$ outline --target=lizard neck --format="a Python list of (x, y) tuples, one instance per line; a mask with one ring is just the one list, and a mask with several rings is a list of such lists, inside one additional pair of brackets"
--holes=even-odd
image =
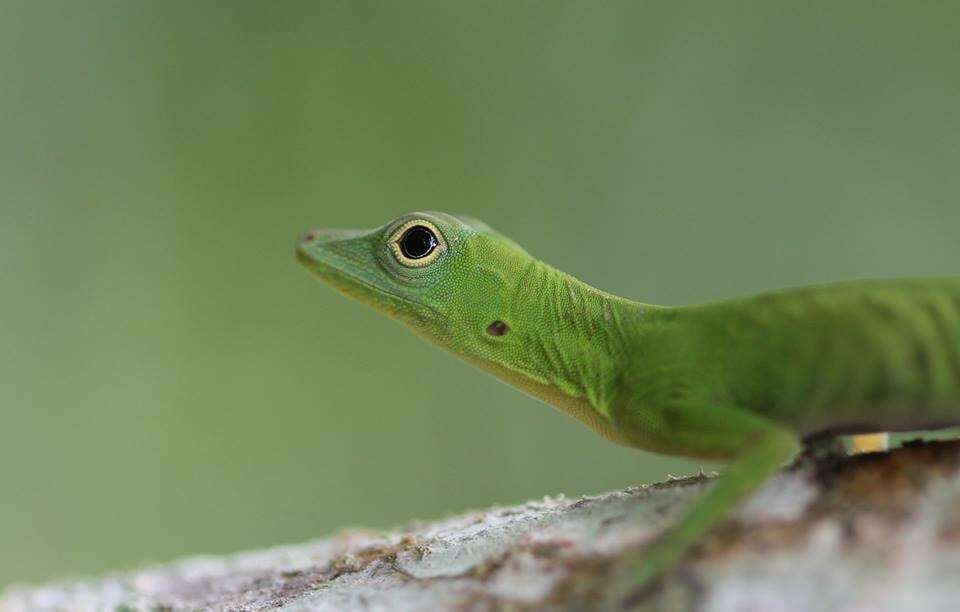
[(656, 307), (638, 303), (603, 292), (539, 261), (531, 261), (516, 279), (506, 311), (511, 330), (505, 340), (510, 343), (508, 360), (476, 362), (481, 366), (507, 382), (579, 419), (608, 438), (620, 441), (609, 422), (609, 408), (620, 374), (630, 353), (630, 348), (647, 312)]

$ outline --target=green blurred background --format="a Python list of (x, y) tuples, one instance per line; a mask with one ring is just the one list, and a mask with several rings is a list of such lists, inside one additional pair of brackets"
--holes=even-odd
[(777, 287), (853, 278), (960, 273), (960, 11), (956, 3), (339, 2), (1, 1), (0, 12), (0, 584), (121, 568), (191, 553), (217, 553), (320, 537), (349, 525), (386, 527), (475, 507), (520, 502), (546, 494), (599, 492), (695, 469), (695, 464), (615, 447), (570, 419), (427, 345), (394, 323), (316, 283), (293, 259), (293, 237), (312, 226), (375, 226), (411, 209), (440, 209), (471, 214), (500, 229), (552, 264), (607, 290), (649, 302), (684, 304)]

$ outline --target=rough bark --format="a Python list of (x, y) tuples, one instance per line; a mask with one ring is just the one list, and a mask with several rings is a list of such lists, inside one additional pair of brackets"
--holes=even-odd
[[(708, 476), (692, 477), (580, 499), (550, 498), (513, 507), (493, 508), (439, 521), (414, 524), (393, 533), (351, 531), (308, 543), (222, 557), (199, 557), (100, 578), (35, 587), (13, 587), (0, 596), (0, 611), (71, 610), (436, 610), (621, 609), (623, 603), (605, 599), (604, 581), (629, 552), (640, 549), (674, 520), (712, 481)], [(960, 590), (960, 442), (913, 443), (889, 453), (804, 461), (780, 474), (705, 540), (680, 568), (629, 607), (653, 610), (848, 610), (957, 609)]]

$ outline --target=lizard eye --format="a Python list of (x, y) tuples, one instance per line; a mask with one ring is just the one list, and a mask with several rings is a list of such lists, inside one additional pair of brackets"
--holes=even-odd
[(390, 241), (390, 245), (395, 257), (401, 264), (411, 267), (423, 267), (435, 260), (445, 246), (440, 234), (432, 223), (420, 220), (407, 222), (395, 231)]
[(410, 259), (420, 259), (430, 254), (436, 247), (438, 242), (434, 233), (424, 226), (417, 225), (408, 229), (400, 239), (398, 243), (402, 253), (406, 257)]

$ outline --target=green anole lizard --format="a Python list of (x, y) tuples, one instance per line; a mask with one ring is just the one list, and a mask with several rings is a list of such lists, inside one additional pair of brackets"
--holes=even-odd
[(848, 434), (942, 428), (960, 423), (960, 279), (864, 281), (782, 291), (689, 307), (666, 307), (643, 304), (602, 292), (534, 258), (514, 242), (474, 219), (434, 212), (408, 214), (370, 231), (314, 230), (299, 237), (297, 257), (314, 274), (337, 289), (408, 325), (414, 332), (530, 394), (570, 414), (613, 442), (655, 452), (729, 462), (723, 475), (670, 531), (639, 553), (632, 567), (633, 585), (642, 587), (671, 569), (702, 536), (797, 453), (805, 440)]

